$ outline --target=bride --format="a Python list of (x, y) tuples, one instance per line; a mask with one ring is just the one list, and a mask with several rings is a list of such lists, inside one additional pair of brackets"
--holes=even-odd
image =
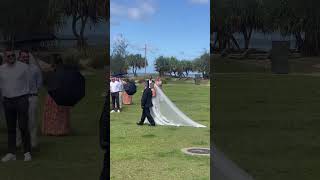
[[(204, 127), (206, 127), (200, 124), (195, 122), (188, 117), (176, 107), (157, 85), (153, 83), (150, 83), (150, 87), (152, 91), (153, 98), (152, 99), (153, 106), (150, 110), (151, 114), (155, 121), (156, 125), (162, 125), (181, 126)], [(150, 123), (147, 121), (145, 121), (145, 123)]]

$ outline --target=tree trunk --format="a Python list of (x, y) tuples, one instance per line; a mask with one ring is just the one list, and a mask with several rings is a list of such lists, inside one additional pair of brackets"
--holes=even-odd
[(15, 38), (13, 36), (11, 39), (11, 43), (10, 47), (11, 45), (11, 50), (14, 50), (15, 44)]
[(249, 33), (246, 27), (242, 27), (242, 32), (244, 39), (245, 43), (245, 47), (244, 47), (246, 50), (249, 49), (250, 41), (252, 34), (253, 29), (252, 27), (248, 27), (250, 28), (249, 31)]
[(298, 51), (301, 51), (301, 49), (303, 45), (303, 39), (300, 32), (296, 32), (298, 33), (295, 33), (296, 45), (296, 47)]
[(216, 36), (218, 37), (218, 47), (217, 48), (219, 52), (222, 50), (222, 44), (223, 44), (222, 40), (220, 36)]
[(77, 17), (76, 15), (73, 16), (72, 25), (72, 29), (74, 36), (78, 39), (79, 39), (79, 35), (80, 36), (77, 31), (77, 23), (80, 18), (81, 17)]
[[(79, 42), (78, 42), (80, 46), (81, 51), (82, 50), (85, 50), (86, 46), (87, 46), (86, 41), (84, 35), (84, 33), (86, 26), (88, 18), (87, 15), (86, 17), (82, 17), (81, 20), (81, 27), (80, 31)], [(86, 55), (86, 52), (85, 53)]]
[(213, 49), (212, 50), (213, 52), (216, 47), (218, 42), (218, 34), (217, 34), (215, 40), (214, 38), (214, 43), (213, 43), (212, 47)]
[(238, 50), (240, 50), (240, 47), (237, 41), (234, 36), (235, 35), (231, 35), (231, 40)]
[(9, 39), (10, 45), (11, 50), (14, 50), (15, 46), (15, 32), (12, 32)]
[(319, 37), (320, 32), (315, 32), (311, 30), (306, 32), (305, 33), (305, 39), (303, 43), (302, 50), (302, 54), (305, 56), (315, 56), (319, 55), (320, 48), (319, 39), (320, 35)]

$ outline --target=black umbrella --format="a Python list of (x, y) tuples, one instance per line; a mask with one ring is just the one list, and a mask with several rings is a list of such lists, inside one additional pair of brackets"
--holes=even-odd
[(129, 81), (131, 82), (129, 82), (124, 85), (124, 89), (128, 95), (134, 95), (136, 93), (137, 89), (136, 85), (134, 84), (136, 83)]
[(85, 95), (85, 79), (80, 72), (76, 69), (71, 67), (64, 66), (63, 67), (59, 67), (56, 71), (49, 75), (48, 80), (48, 91), (49, 95), (53, 98), (57, 105), (66, 106), (73, 106), (77, 104)]

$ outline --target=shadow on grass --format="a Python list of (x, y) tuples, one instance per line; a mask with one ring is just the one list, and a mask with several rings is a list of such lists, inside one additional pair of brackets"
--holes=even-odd
[(147, 138), (153, 138), (157, 136), (153, 134), (145, 134), (147, 135), (143, 135), (140, 137)]

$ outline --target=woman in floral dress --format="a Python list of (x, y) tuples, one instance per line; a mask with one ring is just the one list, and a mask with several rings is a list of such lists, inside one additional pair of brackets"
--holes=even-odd
[[(45, 101), (43, 118), (41, 131), (42, 130), (42, 135), (55, 136), (59, 136), (68, 135), (70, 132), (70, 113), (71, 107), (65, 106), (60, 106), (56, 104), (49, 94), (47, 94)], [(63, 62), (62, 59), (60, 55), (54, 55), (53, 70), (54, 71), (55, 71), (63, 66)]]

